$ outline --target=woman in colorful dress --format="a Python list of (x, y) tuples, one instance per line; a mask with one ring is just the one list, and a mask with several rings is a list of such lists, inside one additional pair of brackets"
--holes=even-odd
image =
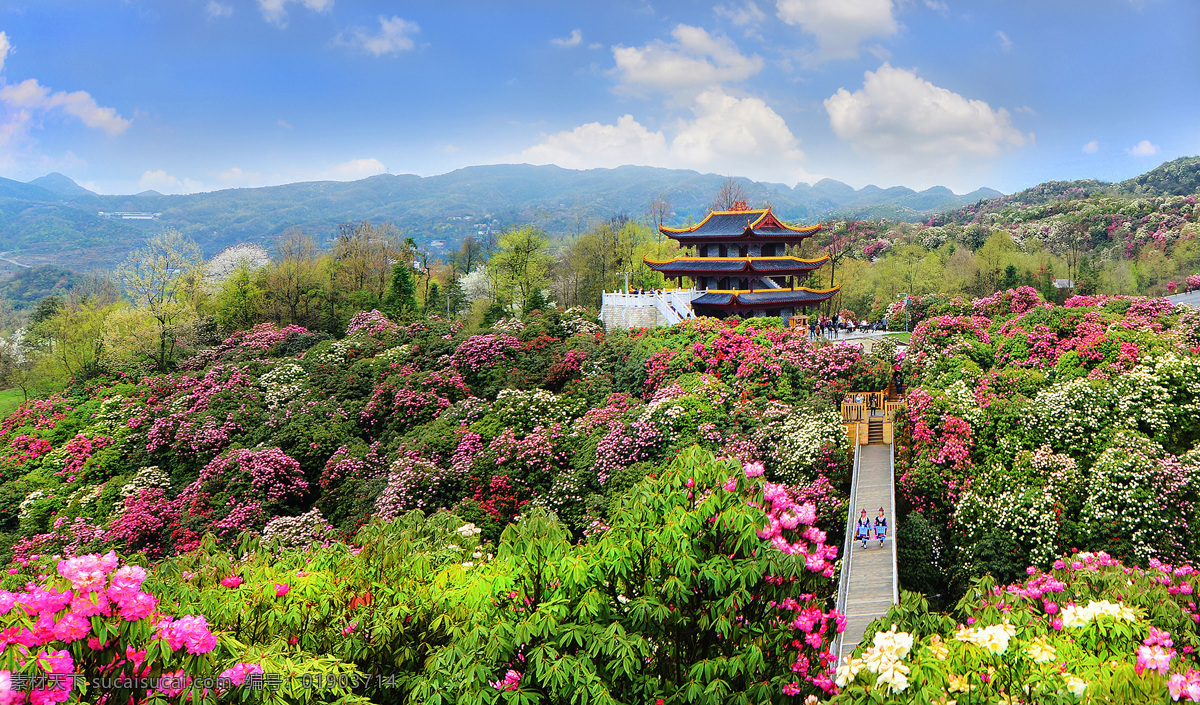
[(887, 519), (886, 519), (883, 507), (879, 507), (878, 514), (874, 521), (874, 525), (876, 536), (879, 542), (881, 548), (884, 544), (887, 532)]
[(866, 508), (862, 509), (856, 527), (856, 538), (862, 541), (862, 548), (867, 548), (867, 543), (870, 537), (871, 529), (871, 524), (867, 514)]

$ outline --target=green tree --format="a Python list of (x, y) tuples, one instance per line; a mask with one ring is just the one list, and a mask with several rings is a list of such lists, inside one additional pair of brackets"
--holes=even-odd
[(1003, 277), (1000, 282), (999, 289), (1004, 290), (1015, 288), (1019, 286), (1020, 281), (1017, 269), (1014, 264), (1009, 264), (1005, 267)]
[(227, 276), (217, 296), (215, 316), (217, 324), (223, 331), (230, 332), (249, 328), (261, 320), (265, 299), (265, 293), (257, 284), (248, 264), (243, 262), (232, 273)]
[(439, 313), (442, 309), (444, 302), (440, 294), (440, 289), (437, 282), (431, 282), (426, 299), (425, 308), (426, 315)]
[(153, 321), (155, 347), (151, 350), (143, 351), (151, 360), (155, 369), (161, 372), (168, 371), (175, 358), (182, 328), (193, 320), (197, 311), (189, 303), (189, 295), (202, 287), (196, 286), (204, 277), (203, 261), (198, 245), (175, 229), (170, 229), (147, 241), (145, 246), (131, 253), (119, 271), (119, 277), (130, 300)]
[(544, 295), (540, 289), (535, 289), (524, 302), (522, 313), (527, 316), (532, 312), (542, 310), (546, 308), (548, 304)]
[(322, 297), (330, 291), (323, 286), (332, 265), (332, 257), (320, 251), (312, 237), (299, 231), (291, 231), (277, 249), (277, 257), (261, 275), (267, 312), (277, 324), (299, 324), (311, 329), (318, 329), (324, 308)]
[(394, 318), (400, 318), (417, 312), (416, 288), (411, 273), (411, 267), (407, 261), (402, 261), (395, 264), (392, 268), (391, 283), (384, 299), (385, 313)]
[(455, 272), (451, 271), (441, 296), (445, 301), (447, 310), (450, 316), (457, 316), (467, 305), (466, 296), (458, 276)]
[(552, 258), (548, 250), (549, 240), (542, 231), (531, 225), (505, 233), (500, 239), (499, 249), (488, 262), (489, 273), (494, 277), (500, 298), (521, 305), (536, 291), (545, 287)]

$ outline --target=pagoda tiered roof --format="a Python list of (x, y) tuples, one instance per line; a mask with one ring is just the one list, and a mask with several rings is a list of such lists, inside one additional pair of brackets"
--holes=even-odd
[(770, 276), (782, 276), (806, 274), (821, 267), (828, 262), (830, 258), (826, 255), (816, 259), (806, 259), (782, 256), (762, 257), (679, 257), (668, 260), (655, 260), (647, 258), (645, 262), (653, 270), (661, 272), (667, 276), (722, 275), (745, 273), (755, 273)]
[(692, 301), (693, 305), (731, 309), (761, 307), (809, 306), (827, 300), (836, 294), (841, 287), (836, 287), (829, 289), (819, 290), (807, 288), (782, 289), (734, 290), (719, 290), (709, 289), (702, 295)]
[(712, 211), (699, 224), (683, 228), (659, 227), (663, 234), (684, 244), (715, 242), (798, 242), (813, 235), (821, 229), (821, 224), (803, 227), (795, 227), (782, 222), (772, 213), (771, 207), (763, 209)]

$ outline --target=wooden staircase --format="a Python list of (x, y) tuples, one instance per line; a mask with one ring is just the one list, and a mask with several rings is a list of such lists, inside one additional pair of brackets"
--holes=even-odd
[(871, 417), (868, 422), (868, 445), (884, 444), (884, 419), (881, 417)]

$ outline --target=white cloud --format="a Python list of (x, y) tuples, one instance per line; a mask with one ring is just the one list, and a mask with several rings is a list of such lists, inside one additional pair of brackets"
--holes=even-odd
[(744, 26), (758, 23), (765, 19), (766, 15), (757, 5), (755, 2), (751, 1), (740, 7), (727, 7), (723, 5), (717, 5), (714, 9), (715, 14), (719, 16), (727, 19), (735, 26)]
[(224, 186), (239, 187), (250, 187), (264, 185), (265, 183), (262, 174), (255, 172), (245, 171), (237, 166), (217, 173), (217, 178)]
[(1148, 140), (1143, 140), (1131, 148), (1126, 149), (1127, 153), (1136, 157), (1156, 155), (1160, 150), (1159, 146), (1153, 144)]
[(610, 168), (633, 163), (652, 166), (666, 166), (669, 161), (669, 151), (663, 132), (651, 131), (634, 119), (632, 115), (627, 114), (619, 118), (616, 125), (602, 124), (598, 122), (584, 124), (571, 130), (543, 136), (543, 142), (522, 152), (521, 160), (536, 164), (556, 164), (565, 168), (581, 169), (588, 168)]
[(333, 0), (257, 0), (263, 16), (267, 21), (281, 27), (286, 26), (287, 18), (287, 11), (286, 6), (290, 3), (299, 4), (313, 11), (320, 12), (326, 12), (333, 6)]
[(542, 142), (520, 153), (521, 161), (539, 164), (553, 163), (566, 168), (611, 168), (628, 164), (694, 169), (752, 176), (756, 178), (794, 182), (806, 174), (798, 163), (805, 156), (798, 148), (799, 143), (782, 118), (760, 99), (752, 97), (740, 98), (729, 95), (718, 87), (699, 94), (692, 106), (693, 119), (679, 119), (669, 126), (669, 132), (651, 130), (628, 114), (619, 118), (616, 124), (588, 123), (571, 130), (543, 136)]
[(702, 28), (680, 24), (671, 33), (676, 42), (668, 44), (658, 40), (641, 48), (618, 46), (612, 48), (617, 73), (625, 90), (637, 93), (647, 89), (689, 98), (708, 88), (725, 82), (743, 80), (759, 72), (763, 66), (763, 60), (757, 56), (745, 57), (729, 38), (711, 35)]
[(885, 37), (896, 33), (900, 28), (893, 15), (893, 0), (777, 0), (777, 14), (785, 23), (801, 27), (804, 31), (815, 36), (823, 57), (832, 59), (857, 57), (859, 44), (869, 37)]
[(292, 125), (283, 119), (279, 119), (277, 122), (278, 126), (289, 130), (294, 129)]
[(911, 71), (895, 68), (885, 63), (876, 72), (866, 71), (863, 88), (852, 93), (843, 88), (824, 102), (834, 134), (851, 144), (856, 151), (895, 165), (927, 170), (955, 166), (963, 159), (982, 159), (996, 156), (1008, 148), (1022, 146), (1033, 138), (1013, 128), (1008, 110), (991, 108), (985, 101), (971, 100), (924, 80)]
[(1013, 43), (1004, 31), (998, 30), (995, 33), (1000, 43), (1001, 49), (1008, 52), (1011, 48)]
[(57, 109), (80, 120), (88, 127), (104, 130), (111, 135), (119, 134), (129, 127), (130, 121), (120, 116), (114, 108), (100, 107), (88, 92), (80, 91), (51, 93), (50, 89), (39, 84), (36, 79), (27, 79), (19, 83), (0, 87), (0, 103), (4, 103), (28, 116), (30, 111), (48, 112)]
[(371, 34), (361, 28), (353, 30), (349, 40), (339, 36), (339, 42), (357, 47), (377, 57), (389, 54), (412, 50), (415, 46), (415, 42), (412, 36), (419, 31), (419, 26), (415, 23), (396, 16), (389, 18), (379, 16), (380, 28), (379, 33)]
[(946, 3), (939, 0), (924, 0), (924, 5), (930, 9), (939, 12), (944, 16), (948, 15), (949, 9)]
[(231, 16), (233, 12), (233, 7), (228, 4), (222, 3), (217, 0), (210, 0), (205, 7), (205, 14), (210, 19), (217, 19)]
[(372, 158), (365, 159), (355, 159), (342, 163), (329, 166), (322, 170), (322, 180), (349, 181), (357, 180), (388, 172), (386, 168), (379, 160)]
[(11, 49), (11, 44), (5, 32), (0, 31), (0, 71), (3, 70), (5, 59)]
[(138, 186), (141, 190), (152, 190), (167, 194), (193, 193), (205, 190), (204, 186), (200, 183), (189, 179), (180, 179), (172, 175), (167, 174), (165, 170), (146, 170), (139, 179)]
[(582, 33), (580, 29), (573, 29), (567, 38), (554, 38), (550, 40), (552, 45), (562, 48), (567, 48), (579, 45), (582, 41)]
[(207, 181), (203, 182), (187, 178), (179, 178), (162, 169), (144, 171), (138, 183), (139, 190), (151, 189), (168, 194), (189, 193), (214, 190), (220, 188), (249, 188), (308, 181), (354, 181), (387, 172), (386, 167), (377, 159), (368, 158), (352, 160), (319, 168), (304, 168), (283, 170), (267, 174), (235, 166), (224, 170), (209, 173)]
[(1099, 144), (1097, 140), (1092, 140), (1085, 144), (1082, 148), (1082, 152), (1088, 154), (1093, 154), (1099, 151)]

